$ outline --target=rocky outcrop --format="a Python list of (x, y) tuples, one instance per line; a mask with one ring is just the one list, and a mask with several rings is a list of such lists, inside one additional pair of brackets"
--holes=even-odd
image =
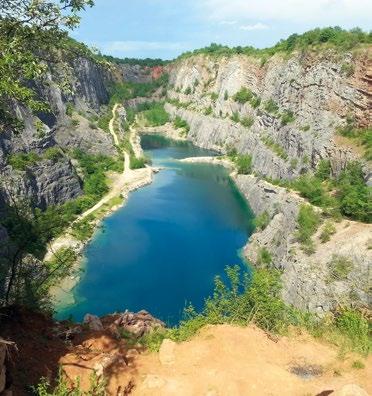
[(87, 109), (92, 109), (96, 111), (100, 110), (100, 106), (107, 103), (109, 99), (109, 94), (107, 88), (107, 82), (112, 81), (113, 77), (107, 69), (89, 59), (81, 57), (74, 61), (72, 67), (72, 72), (75, 80), (73, 84), (73, 97), (75, 104), (79, 107)]
[(68, 158), (62, 157), (56, 161), (52, 160), (42, 160), (25, 171), (14, 171), (11, 167), (7, 167), (2, 170), (1, 174), (4, 179), (0, 191), (5, 201), (11, 203), (15, 199), (25, 199), (34, 207), (45, 209), (49, 206), (60, 204), (77, 197), (82, 194), (82, 183), (73, 166)]
[(143, 67), (139, 65), (120, 64), (118, 68), (121, 74), (123, 80), (126, 81), (138, 83), (147, 83), (152, 81), (152, 69), (148, 67)]
[[(250, 263), (259, 263), (259, 256), (262, 249), (266, 249), (272, 257), (270, 265), (282, 271), (283, 290), (282, 296), (285, 301), (301, 309), (322, 314), (340, 305), (357, 305), (368, 306), (371, 302), (369, 297), (370, 293), (370, 264), (372, 260), (372, 252), (369, 247), (372, 236), (372, 229), (370, 225), (353, 222), (345, 220), (336, 224), (336, 230), (330, 241), (323, 243), (319, 240), (321, 226), (313, 238), (316, 247), (314, 255), (308, 255), (303, 252), (296, 236), (298, 226), (297, 221), (300, 205), (306, 202), (294, 193), (268, 183), (253, 176), (237, 175), (234, 179), (256, 215), (267, 212), (270, 220), (267, 226), (262, 230), (257, 230), (251, 237), (243, 252)], [(338, 260), (348, 263), (349, 270), (339, 278), (335, 278), (331, 275)]]
[(144, 310), (137, 313), (127, 312), (120, 315), (114, 322), (114, 324), (120, 332), (121, 329), (129, 333), (138, 338), (150, 333), (157, 329), (161, 328), (165, 328), (165, 324), (161, 321), (152, 316), (151, 314)]
[(54, 139), (59, 146), (66, 150), (78, 148), (85, 153), (94, 155), (101, 154), (109, 156), (117, 155), (117, 151), (113, 144), (112, 136), (98, 128), (95, 124), (90, 122), (84, 117), (76, 115), (73, 117), (78, 121), (78, 125), (72, 127), (70, 122), (59, 127), (55, 132)]

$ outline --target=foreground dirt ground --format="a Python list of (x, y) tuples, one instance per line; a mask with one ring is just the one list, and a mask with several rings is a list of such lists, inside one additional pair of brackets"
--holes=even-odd
[[(243, 328), (226, 325), (206, 327), (190, 341), (177, 344), (165, 339), (158, 353), (149, 353), (132, 338), (126, 340), (120, 336), (120, 330), (113, 322), (121, 315), (110, 315), (101, 319), (99, 327), (55, 322), (41, 314), (30, 313), (21, 309), (17, 309), (10, 312), (1, 312), (0, 337), (15, 342), (17, 349), (10, 349), (7, 364), (7, 377), (14, 396), (30, 394), (31, 385), (36, 385), (43, 376), (53, 382), (60, 366), (69, 383), (74, 383), (78, 380), (83, 390), (89, 390), (93, 373), (107, 379), (107, 396), (114, 396), (266, 396), (327, 396), (372, 396), (372, 357), (365, 359), (358, 355), (342, 354), (338, 348), (318, 341), (305, 334), (295, 334), (289, 337), (273, 337), (252, 325)], [(355, 361), (360, 368), (355, 369)]]
[(231, 396), (268, 395), (317, 395), (328, 390), (335, 394), (346, 384), (357, 384), (371, 395), (372, 389), (372, 382), (371, 378), (372, 368), (371, 358), (364, 362), (365, 369), (352, 369), (355, 356), (341, 359), (338, 350), (320, 343), (307, 336), (275, 339), (270, 338), (261, 330), (252, 326), (245, 328), (222, 325), (204, 329), (199, 335), (189, 342), (178, 344), (167, 342), (163, 344), (159, 354), (139, 355), (136, 366), (138, 371), (133, 394), (142, 396), (153, 395), (179, 395)]

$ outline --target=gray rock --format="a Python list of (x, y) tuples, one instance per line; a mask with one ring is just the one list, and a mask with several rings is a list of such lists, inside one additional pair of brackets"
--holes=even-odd
[(151, 314), (144, 310), (134, 313), (126, 311), (125, 313), (121, 314), (119, 318), (115, 320), (114, 324), (120, 329), (120, 328), (132, 334), (136, 337), (139, 338), (145, 334), (150, 333), (156, 329), (160, 328), (165, 327), (165, 324), (161, 321), (152, 316)]
[(88, 325), (89, 329), (93, 331), (101, 331), (103, 330), (103, 326), (101, 321), (99, 317), (95, 315), (87, 314), (84, 317), (83, 323), (87, 325)]

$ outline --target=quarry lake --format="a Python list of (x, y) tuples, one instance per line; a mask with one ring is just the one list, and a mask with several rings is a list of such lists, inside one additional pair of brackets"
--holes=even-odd
[(202, 308), (204, 299), (213, 291), (213, 282), (216, 275), (223, 275), (225, 266), (237, 264), (247, 267), (240, 256), (240, 250), (246, 243), (253, 229), (252, 222), (253, 215), (249, 207), (224, 168), (218, 165), (180, 162), (182, 158), (213, 155), (210, 151), (197, 148), (188, 142), (177, 142), (155, 135), (143, 135), (142, 146), (154, 166), (165, 168), (155, 175), (152, 184), (130, 194), (126, 205), (104, 220), (101, 227), (85, 250), (84, 271), (79, 282), (73, 290), (75, 304), (60, 308), (56, 316), (60, 319), (72, 318), (80, 321), (86, 313), (101, 315), (124, 310), (136, 311), (145, 309), (171, 326), (178, 322), (186, 304), (191, 303), (198, 309)]

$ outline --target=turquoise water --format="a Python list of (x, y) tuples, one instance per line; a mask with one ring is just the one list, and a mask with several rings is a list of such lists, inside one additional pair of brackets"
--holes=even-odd
[(223, 274), (225, 266), (236, 264), (244, 265), (238, 253), (245, 244), (252, 231), (252, 212), (223, 167), (209, 164), (182, 163), (176, 159), (214, 154), (208, 151), (197, 148), (188, 143), (177, 143), (158, 136), (143, 136), (142, 141), (143, 148), (154, 164), (165, 168), (155, 176), (152, 184), (130, 194), (127, 204), (104, 221), (103, 225), (85, 251), (86, 261), (85, 271), (80, 282), (73, 291), (76, 303), (59, 310), (57, 317), (61, 319), (71, 316), (76, 320), (81, 320), (85, 313), (101, 315), (127, 309), (133, 311), (145, 309), (171, 325), (178, 323), (186, 303), (190, 302), (197, 308), (201, 308), (204, 300), (213, 290), (213, 279), (218, 274)]

